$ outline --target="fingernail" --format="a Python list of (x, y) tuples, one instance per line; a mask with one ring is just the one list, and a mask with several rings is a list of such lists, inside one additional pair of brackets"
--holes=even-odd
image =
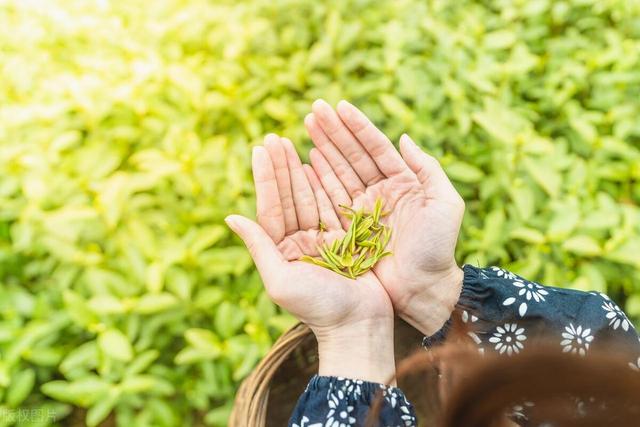
[(352, 112), (354, 108), (354, 106), (347, 101), (345, 100), (340, 100), (336, 106), (336, 110), (340, 113), (344, 114), (348, 114)]
[(228, 215), (230, 216), (225, 217), (224, 221), (234, 232), (237, 226), (237, 223), (233, 215)]
[(401, 143), (403, 140), (407, 142), (408, 143), (413, 146), (417, 146), (414, 141), (410, 138), (408, 134), (404, 133), (403, 133), (400, 138)]
[(318, 108), (326, 106), (330, 106), (329, 105), (324, 99), (320, 98), (319, 98), (315, 100), (312, 105), (312, 108)]
[(266, 144), (276, 142), (279, 140), (279, 136), (277, 134), (273, 133), (269, 133), (267, 134), (266, 134), (263, 140), (265, 145)]
[(312, 120), (313, 118), (313, 113), (308, 113), (304, 118), (304, 123), (306, 124)]

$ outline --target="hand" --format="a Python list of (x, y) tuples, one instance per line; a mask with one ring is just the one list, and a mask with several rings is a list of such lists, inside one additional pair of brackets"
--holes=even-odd
[[(340, 376), (384, 383), (395, 373), (393, 346), (393, 309), (387, 294), (377, 278), (372, 272), (351, 280), (327, 269), (297, 260), (303, 255), (318, 256), (317, 246), (324, 242), (330, 243), (344, 235), (339, 219), (310, 165), (303, 166), (290, 140), (271, 134), (266, 136), (264, 146), (254, 147), (252, 163), (256, 191), (258, 224), (239, 215), (228, 216), (226, 222), (246, 244), (262, 278), (267, 292), (272, 300), (309, 326), (318, 340), (320, 359), (320, 375)], [(326, 226), (326, 231), (319, 231), (320, 220)]]
[(393, 255), (382, 260), (373, 268), (388, 293), (398, 314), (426, 335), (434, 334), (448, 319), (459, 297), (463, 274), (453, 258), (464, 211), (464, 203), (435, 158), (425, 154), (405, 133), (400, 140), (400, 155), (388, 138), (357, 108), (345, 101), (339, 103), (335, 112), (325, 101), (318, 100), (313, 103), (312, 112), (305, 119), (305, 126), (316, 147), (310, 151), (311, 164), (337, 211), (339, 204), (371, 209), (379, 196), (387, 202), (383, 210), (391, 211), (386, 220), (393, 233), (389, 246)]

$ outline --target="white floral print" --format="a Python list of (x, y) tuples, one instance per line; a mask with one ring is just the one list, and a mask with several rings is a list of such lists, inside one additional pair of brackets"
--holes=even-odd
[(507, 270), (500, 268), (501, 267), (492, 266), (491, 268), (495, 273), (498, 277), (502, 277), (508, 279), (513, 280), (517, 278), (517, 276), (513, 273)]
[(400, 407), (401, 413), (402, 411), (401, 419), (404, 423), (405, 427), (411, 427), (416, 425), (416, 417), (412, 415), (407, 402), (407, 405), (403, 405)]
[(495, 350), (502, 354), (506, 352), (509, 356), (522, 350), (524, 346), (522, 342), (526, 340), (525, 330), (522, 326), (520, 329), (516, 323), (506, 323), (504, 327), (498, 326), (489, 341), (490, 342), (495, 345)]
[(327, 413), (327, 418), (325, 426), (330, 427), (346, 427), (354, 425), (356, 420), (351, 414), (354, 408), (352, 405), (341, 405), (340, 401), (345, 399), (345, 395), (343, 389), (338, 389), (336, 393), (331, 393), (328, 400), (329, 411)]
[(338, 377), (339, 380), (344, 381), (343, 386), (345, 393), (353, 396), (353, 398), (357, 399), (361, 396), (362, 392), (361, 385), (362, 387), (363, 381), (361, 380), (357, 380), (349, 379)]
[(609, 300), (604, 302), (602, 306), (606, 313), (606, 318), (609, 319), (609, 325), (615, 330), (622, 326), (623, 331), (628, 331), (630, 327), (630, 322), (625, 313), (613, 302)]
[(537, 283), (528, 281), (518, 278), (512, 282), (512, 285), (519, 289), (517, 293), (518, 297), (509, 297), (504, 300), (502, 304), (505, 306), (509, 306), (515, 303), (519, 297), (526, 299), (526, 301), (521, 302), (518, 309), (518, 314), (523, 318), (528, 309), (528, 304), (527, 302), (532, 300), (538, 303), (542, 301), (546, 301), (545, 298), (549, 293), (543, 286)]
[[(478, 350), (480, 354), (484, 354), (484, 349), (479, 345), (483, 344), (481, 339), (477, 333), (472, 331), (468, 331), (467, 334), (474, 342), (479, 347)], [(478, 317), (472, 314), (470, 315), (467, 310), (463, 310), (461, 317), (462, 320), (465, 324), (469, 322), (474, 323), (478, 321)]]
[(545, 301), (544, 296), (548, 295), (548, 293), (543, 286), (533, 282), (524, 281), (520, 279), (513, 281), (513, 285), (521, 289), (517, 294), (521, 296), (524, 295), (528, 301), (533, 298), (536, 302)]
[(410, 409), (410, 405), (405, 396), (401, 393), (399, 389), (395, 387), (389, 387), (384, 385), (380, 385), (381, 390), (382, 388), (383, 397), (388, 404), (393, 408), (399, 407), (401, 414), (401, 419), (405, 426), (416, 426), (416, 421), (415, 416), (411, 413)]
[[(634, 326), (613, 300), (603, 293), (593, 291), (588, 293), (546, 287), (500, 268), (482, 269), (466, 265), (464, 269), (478, 272), (463, 283), (467, 291), (461, 295), (461, 306), (468, 308), (461, 311), (461, 319), (467, 328), (467, 333), (476, 344), (480, 352), (496, 351), (501, 354), (512, 355), (524, 352), (538, 335), (545, 332), (556, 334), (559, 351), (588, 357), (590, 352), (596, 351), (601, 335), (606, 346), (609, 338), (620, 339), (621, 343), (631, 341), (639, 349), (640, 338), (633, 334)], [(413, 427), (417, 422), (413, 408), (399, 388), (377, 385), (357, 380), (333, 377), (329, 380), (316, 381), (304, 391), (310, 395), (292, 416), (291, 427), (350, 427), (359, 423), (376, 391), (380, 388), (385, 399), (379, 425)], [(519, 420), (525, 419), (533, 402), (520, 402), (511, 408), (510, 415)], [(640, 358), (638, 354), (627, 360), (629, 368), (640, 373)], [(487, 296), (491, 298), (490, 303), (482, 304)], [(467, 300), (474, 295), (477, 299)], [(577, 413), (584, 413), (582, 408)]]
[(563, 352), (570, 352), (573, 354), (579, 354), (580, 356), (584, 356), (589, 348), (590, 344), (594, 339), (590, 328), (584, 328), (579, 324), (576, 328), (571, 322), (562, 334), (563, 339), (560, 344), (563, 348)]
[(293, 422), (292, 427), (322, 427), (322, 423), (307, 424), (310, 421), (308, 417), (307, 416), (303, 416), (300, 422), (300, 424), (294, 423)]
[(383, 396), (385, 400), (389, 403), (392, 408), (395, 408), (398, 401), (398, 394), (397, 389), (396, 389), (392, 387), (387, 387), (383, 385), (379, 385), (383, 391)]
[[(290, 421), (290, 427), (348, 427), (360, 425), (358, 418), (363, 414), (359, 407), (363, 405), (367, 405), (367, 401), (373, 401), (377, 388), (381, 389), (385, 403), (382, 414), (387, 412), (387, 416), (391, 415), (394, 419), (393, 426), (415, 427), (417, 422), (412, 406), (399, 388), (380, 384), (368, 383), (362, 380), (350, 379), (342, 377), (332, 377), (326, 378), (317, 376), (308, 383), (305, 393), (315, 394), (315, 405), (321, 404), (321, 411), (313, 411), (295, 414)], [(314, 391), (323, 389), (322, 397)], [(319, 396), (322, 402), (316, 402)], [(371, 385), (375, 385), (375, 389), (372, 389)], [(364, 399), (365, 394), (370, 396)]]
[(468, 311), (467, 310), (463, 310), (462, 315), (462, 320), (464, 323), (468, 323), (470, 319), (472, 323), (477, 322), (478, 318), (478, 317), (474, 315), (470, 315)]

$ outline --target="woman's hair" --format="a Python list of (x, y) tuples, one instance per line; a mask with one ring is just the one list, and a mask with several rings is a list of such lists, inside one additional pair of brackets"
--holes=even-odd
[[(475, 345), (470, 343), (461, 327), (457, 326), (446, 344), (427, 351), (421, 350), (399, 363), (396, 378), (403, 383), (404, 390), (425, 400), (413, 403), (427, 412), (420, 417), (427, 420), (424, 426), (445, 427), (493, 427), (515, 425), (510, 419), (518, 421), (527, 420), (523, 425), (576, 426), (613, 426), (620, 427), (640, 425), (640, 374), (629, 368), (629, 356), (620, 352), (600, 353), (592, 352), (586, 357), (560, 352), (558, 347), (542, 343), (521, 353), (509, 357), (492, 354), (481, 355)], [(373, 406), (367, 425), (374, 426), (383, 400), (380, 396)]]

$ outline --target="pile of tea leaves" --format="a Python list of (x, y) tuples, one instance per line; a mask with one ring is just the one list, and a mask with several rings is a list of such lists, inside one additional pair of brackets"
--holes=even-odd
[(362, 209), (357, 210), (341, 205), (343, 210), (342, 214), (351, 220), (350, 226), (342, 239), (337, 239), (330, 244), (325, 243), (317, 248), (321, 257), (302, 256), (300, 260), (327, 268), (346, 277), (354, 279), (370, 270), (378, 261), (391, 253), (385, 249), (391, 237), (391, 229), (380, 221), (387, 213), (382, 211), (383, 205), (382, 199), (378, 198), (375, 203), (373, 212), (366, 212)]

